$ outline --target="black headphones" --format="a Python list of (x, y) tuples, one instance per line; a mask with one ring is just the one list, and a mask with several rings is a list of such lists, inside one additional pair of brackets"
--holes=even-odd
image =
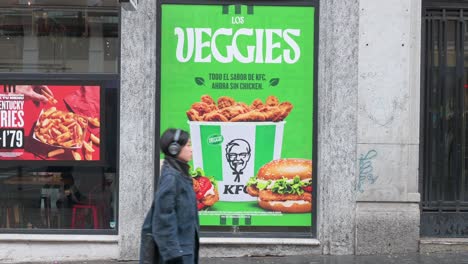
[(181, 132), (181, 130), (179, 129), (177, 129), (173, 139), (173, 142), (169, 145), (168, 150), (169, 154), (170, 154), (175, 157), (176, 156), (178, 155), (181, 149), (181, 147), (179, 143), (178, 142)]

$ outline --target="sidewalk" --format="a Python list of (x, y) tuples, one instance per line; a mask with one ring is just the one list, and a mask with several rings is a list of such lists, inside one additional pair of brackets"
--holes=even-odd
[[(310, 255), (274, 257), (250, 257), (228, 258), (203, 258), (200, 260), (200, 264), (414, 264), (468, 264), (468, 252), (464, 253), (442, 254), (416, 254), (394, 255), (360, 256), (334, 256)], [(138, 261), (129, 261), (125, 262), (113, 261), (82, 261), (80, 262), (33, 262), (35, 263), (29, 262), (29, 264), (113, 264), (138, 264)]]

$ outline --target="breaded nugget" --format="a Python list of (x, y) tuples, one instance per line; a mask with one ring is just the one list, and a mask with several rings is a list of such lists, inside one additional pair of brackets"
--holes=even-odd
[(251, 110), (249, 106), (246, 104), (242, 102), (236, 102), (235, 105), (236, 106), (242, 107), (245, 111), (246, 112), (247, 112)]
[(207, 113), (211, 112), (211, 109), (209, 105), (203, 102), (197, 102), (193, 104), (192, 103), (191, 109), (193, 109), (197, 111), (200, 117)]
[(272, 120), (275, 122), (281, 121), (285, 119), (289, 114), (291, 111), (293, 107), (293, 105), (289, 102), (284, 102), (280, 104), (279, 107), (282, 111), (282, 113), (278, 116), (277, 116)]
[(226, 96), (221, 96), (218, 100), (218, 107), (219, 109), (223, 109), (223, 108), (231, 106), (235, 104), (235, 100), (233, 98)]
[(201, 98), (201, 102), (203, 102), (209, 105), (214, 104), (215, 104), (215, 103), (213, 99), (210, 95), (202, 95)]
[(240, 114), (242, 114), (247, 112), (249, 111), (242, 106), (238, 105), (234, 105), (234, 106), (227, 107), (220, 110), (220, 113), (226, 117), (229, 120)]
[(202, 95), (201, 98), (201, 102), (206, 103), (209, 107), (211, 111), (215, 111), (219, 109), (218, 108), (215, 103), (213, 99), (210, 95)]
[(223, 122), (227, 122), (229, 121), (227, 117), (220, 113), (216, 111), (214, 111), (209, 113), (208, 113), (203, 117), (203, 121), (208, 121)]
[(195, 109), (190, 109), (190, 110), (186, 112), (187, 116), (190, 121), (203, 121), (203, 119), (198, 113)]
[(275, 96), (268, 96), (266, 100), (266, 105), (269, 106), (275, 106), (279, 105), (279, 101), (277, 97)]
[(259, 99), (255, 99), (252, 103), (250, 107), (250, 109), (254, 110), (256, 109), (260, 109), (264, 107), (264, 106), (263, 102)]
[(260, 112), (264, 114), (265, 116), (265, 121), (272, 121), (279, 118), (283, 114), (283, 110), (279, 107), (278, 106), (274, 107), (270, 107), (266, 106), (258, 110)]
[(232, 122), (250, 122), (265, 121), (265, 116), (263, 113), (256, 111), (251, 111), (246, 113), (238, 115), (230, 120)]

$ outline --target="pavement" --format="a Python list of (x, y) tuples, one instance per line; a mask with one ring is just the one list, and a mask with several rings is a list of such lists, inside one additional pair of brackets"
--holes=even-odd
[[(339, 256), (317, 255), (283, 256), (249, 257), (223, 258), (204, 258), (200, 259), (200, 264), (414, 264), (468, 264), (468, 252), (463, 253), (441, 254), (418, 254), (416, 253), (400, 255), (384, 255), (362, 256)], [(28, 264), (138, 264), (138, 261), (90, 261), (68, 262), (28, 262)]]

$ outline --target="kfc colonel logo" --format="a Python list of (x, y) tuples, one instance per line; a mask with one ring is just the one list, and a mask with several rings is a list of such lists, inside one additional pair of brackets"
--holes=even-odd
[(235, 139), (231, 141), (226, 145), (226, 160), (228, 161), (229, 165), (232, 170), (234, 175), (236, 176), (234, 180), (236, 182), (240, 182), (240, 177), (243, 173), (243, 171), (246, 167), (250, 159), (251, 155), (251, 149), (250, 145), (246, 140), (242, 139)]

